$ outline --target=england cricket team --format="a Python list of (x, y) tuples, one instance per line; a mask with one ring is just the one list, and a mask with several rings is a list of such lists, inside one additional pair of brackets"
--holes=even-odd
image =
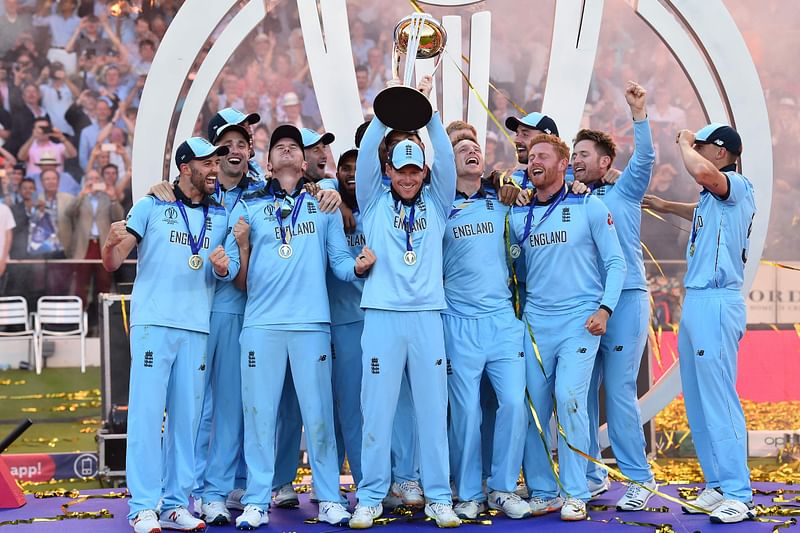
[[(640, 236), (642, 206), (692, 221), (679, 348), (687, 416), (707, 485), (686, 513), (708, 513), (712, 522), (738, 522), (755, 517), (746, 458), (744, 415), (735, 390), (737, 351), (746, 320), (741, 290), (754, 211), (753, 187), (736, 166), (743, 147), (738, 133), (727, 124), (711, 123), (695, 133), (681, 129), (676, 139), (687, 172), (703, 189), (696, 204), (677, 204), (646, 195), (655, 156), (642, 86), (630, 81), (623, 91), (633, 122), (633, 153), (625, 168), (615, 172), (616, 142), (604, 131), (581, 129), (570, 146), (559, 137), (555, 118), (537, 111), (505, 122), (516, 144), (519, 167), (499, 176), (488, 174), (474, 128), (460, 122), (447, 133), (437, 111), (422, 132), (394, 130), (374, 118), (337, 160), (335, 176), (324, 174), (333, 135), (281, 124), (271, 134), (266, 170), (252, 160), (252, 128), (261, 118), (230, 108), (220, 110), (208, 124), (208, 138), (187, 138), (175, 152), (176, 180), (155, 185), (112, 230), (102, 252), (104, 267), (113, 271), (137, 247), (138, 271), (132, 295), (127, 475), (131, 498), (128, 519), (135, 532), (196, 531), (233, 521), (243, 531), (269, 524), (270, 506), (297, 507), (300, 499), (292, 486), (303, 425), (319, 522), (366, 529), (399, 504), (419, 507), (438, 527), (456, 527), (494, 508), (512, 520), (558, 512), (567, 521), (587, 520), (587, 502), (609, 489), (607, 470), (599, 458), (599, 387), (602, 382), (610, 443), (627, 488), (615, 507), (620, 511), (643, 511), (658, 489), (647, 459), (635, 384), (648, 332), (649, 303)], [(339, 485), (345, 457), (357, 488), (352, 511)], [(425, 75), (417, 88), (428, 97), (432, 80)]]

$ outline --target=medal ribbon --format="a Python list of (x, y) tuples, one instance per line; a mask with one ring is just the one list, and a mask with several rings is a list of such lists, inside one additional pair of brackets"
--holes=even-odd
[[(520, 242), (525, 242), (530, 234), (531, 233), (533, 217), (533, 211), (537, 203), (536, 195), (534, 194), (530, 204), (528, 215), (527, 214), (524, 234)], [(546, 211), (544, 215), (537, 225), (538, 226), (544, 222), (567, 195), (567, 188), (566, 183), (560, 193), (559, 197), (555, 200), (553, 202)]]
[(696, 207), (693, 214), (692, 227), (690, 241), (690, 255), (693, 255), (695, 248), (695, 242), (698, 235), (698, 228), (697, 211)]
[(413, 236), (412, 236), (415, 217), (415, 211), (416, 203), (411, 205), (409, 216), (405, 217), (404, 210), (402, 203), (400, 209), (400, 213), (403, 218), (403, 222), (404, 228), (406, 232), (406, 248), (408, 252), (413, 251)]
[(183, 202), (180, 200), (175, 200), (186, 226), (190, 248), (193, 256), (198, 254), (202, 246), (207, 227), (206, 221), (208, 213), (208, 205), (203, 205), (203, 220), (202, 227), (198, 236), (197, 240), (195, 240), (191, 231), (187, 214)]
[[(297, 199), (292, 209), (289, 228), (292, 235), (293, 230), (300, 211), (299, 207), (302, 206), (303, 200), (306, 193), (304, 190)], [(280, 207), (276, 209), (276, 218), (280, 228), (280, 231), (282, 244), (287, 244), (286, 235), (286, 230), (283, 224), (283, 219), (282, 210)]]
[[(225, 206), (225, 191), (222, 190), (218, 180), (215, 186), (215, 195), (218, 202), (223, 206)], [(235, 207), (241, 198), (244, 192), (244, 188), (240, 188), (237, 196), (230, 210), (232, 211)]]
[(453, 208), (449, 214), (448, 219), (451, 219), (461, 211), (473, 203), (478, 199), (480, 199), (478, 192), (476, 192), (459, 205)]

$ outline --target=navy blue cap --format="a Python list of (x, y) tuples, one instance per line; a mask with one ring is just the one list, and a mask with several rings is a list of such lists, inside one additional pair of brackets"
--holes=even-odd
[(420, 169), (424, 169), (425, 161), (423, 151), (419, 145), (410, 140), (406, 139), (394, 145), (390, 158), (392, 166), (396, 169), (400, 169), (408, 165), (414, 165)]
[(217, 147), (210, 143), (207, 139), (200, 137), (191, 137), (179, 145), (175, 154), (175, 162), (179, 170), (181, 165), (187, 163), (193, 160), (202, 160), (214, 155), (223, 156), (228, 154), (228, 148), (223, 146)]
[(742, 151), (742, 143), (741, 138), (737, 131), (730, 126), (720, 123), (711, 123), (697, 131), (695, 135), (695, 142), (699, 144), (713, 144), (720, 147), (726, 148), (729, 152), (740, 155)]
[(508, 117), (505, 122), (506, 128), (512, 131), (516, 131), (519, 125), (523, 125), (552, 135), (559, 136), (558, 130), (555, 121), (550, 117), (539, 112), (533, 112), (521, 118), (513, 117)]
[(260, 122), (260, 115), (256, 113), (245, 114), (234, 108), (228, 107), (219, 111), (213, 116), (209, 122), (207, 131), (208, 139), (215, 144), (225, 131), (234, 128), (242, 132), (249, 141), (250, 139), (250, 131), (245, 125), (247, 124), (252, 125)]
[(321, 142), (324, 145), (328, 145), (335, 141), (335, 134), (328, 132), (321, 134), (309, 128), (302, 128), (301, 133), (304, 149), (308, 149)]
[(281, 139), (288, 138), (296, 142), (297, 145), (302, 149), (304, 145), (302, 135), (299, 129), (293, 125), (289, 124), (281, 124), (274, 129), (270, 138), (269, 150), (271, 151), (272, 147)]
[(350, 148), (342, 153), (339, 157), (337, 163), (337, 168), (340, 166), (345, 158), (351, 156), (357, 156), (358, 154), (358, 149), (356, 148)]

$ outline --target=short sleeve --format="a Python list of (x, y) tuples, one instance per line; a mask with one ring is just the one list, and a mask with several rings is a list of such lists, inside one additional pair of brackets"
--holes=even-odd
[[(146, 232), (149, 218), (152, 211), (155, 206), (155, 198), (149, 195), (142, 198), (135, 203), (129, 212), (126, 219), (127, 223), (126, 227), (128, 231), (136, 237), (137, 242), (141, 242)], [(177, 215), (177, 209), (175, 208), (176, 213)]]

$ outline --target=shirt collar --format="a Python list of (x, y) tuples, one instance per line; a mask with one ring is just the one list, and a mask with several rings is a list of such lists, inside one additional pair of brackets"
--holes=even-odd
[[(488, 194), (487, 193), (486, 189), (489, 183), (485, 178), (480, 178), (480, 184), (478, 190), (474, 194), (481, 198), (486, 198)], [(461, 191), (456, 190), (456, 198), (468, 199), (472, 197)]]
[(183, 204), (191, 208), (202, 206), (209, 206), (209, 199), (208, 195), (204, 195), (199, 203), (192, 203), (190, 199), (185, 195), (176, 182), (173, 186), (174, 193), (176, 200), (180, 200)]
[(297, 185), (293, 191), (289, 193), (282, 188), (279, 181), (274, 178), (270, 178), (267, 187), (270, 193), (277, 198), (285, 198), (286, 196), (297, 197), (302, 192), (304, 185), (308, 183), (308, 179), (304, 176), (299, 180)]
[(720, 168), (720, 172), (727, 172), (731, 171), (735, 172), (737, 167), (735, 163), (733, 163), (724, 167)]
[(400, 197), (396, 192), (393, 187), (390, 188), (393, 199), (396, 203), (401, 203), (406, 206), (409, 207), (417, 203), (420, 197), (424, 183), (423, 183), (419, 190), (413, 198), (409, 200), (405, 200)]
[[(536, 200), (536, 205), (549, 205), (559, 197), (567, 189), (566, 182), (561, 185), (561, 187), (548, 198), (544, 201), (540, 201)], [(533, 190), (535, 196), (535, 189), (534, 191)]]

